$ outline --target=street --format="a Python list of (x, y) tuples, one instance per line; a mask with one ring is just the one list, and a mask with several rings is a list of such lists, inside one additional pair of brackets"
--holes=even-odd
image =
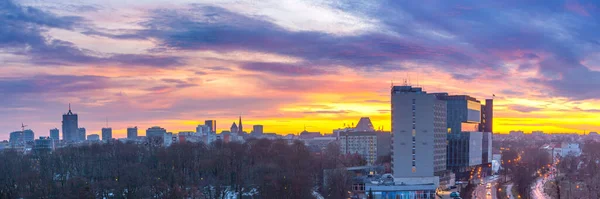
[(532, 189), (531, 194), (533, 199), (549, 199), (548, 195), (544, 193), (544, 186), (545, 182), (550, 181), (553, 179), (554, 175), (553, 176), (551, 171), (548, 175), (538, 178), (536, 182), (532, 187)]
[[(490, 176), (483, 179), (484, 182), (476, 187), (473, 193), (474, 199), (495, 199), (497, 198), (496, 194), (497, 194), (496, 190), (498, 189), (497, 176)], [(489, 182), (491, 186), (490, 188), (486, 188), (486, 187)], [(487, 194), (489, 191), (490, 195)]]

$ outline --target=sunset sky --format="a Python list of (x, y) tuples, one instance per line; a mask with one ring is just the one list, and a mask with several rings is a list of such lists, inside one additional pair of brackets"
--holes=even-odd
[(525, 0), (423, 1), (377, 0), (340, 2), (334, 1), (241, 0), (199, 1), (177, 0), (0, 0), (0, 140), (8, 138), (9, 133), (20, 129), (21, 123), (25, 123), (39, 136), (47, 136), (50, 128), (61, 128), (61, 114), (68, 112), (68, 103), (79, 116), (79, 126), (87, 128), (87, 134), (98, 133), (107, 124), (114, 129), (113, 137), (124, 137), (127, 126), (139, 126), (141, 136), (150, 126), (161, 126), (172, 132), (192, 130), (206, 119), (217, 119), (218, 129), (228, 129), (241, 113), (244, 127), (249, 132), (252, 124), (264, 124), (266, 132), (297, 133), (305, 129), (327, 133), (346, 124), (357, 123), (360, 117), (370, 117), (375, 126), (390, 130), (390, 83), (419, 85), (429, 92), (448, 92), (452, 94), (467, 94), (482, 100), (496, 94), (494, 132), (504, 133), (513, 130), (556, 132), (600, 131), (600, 4), (596, 1), (529, 1)]

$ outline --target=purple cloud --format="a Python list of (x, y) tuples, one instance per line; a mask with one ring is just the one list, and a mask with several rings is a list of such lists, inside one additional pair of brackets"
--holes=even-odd
[(246, 70), (262, 72), (270, 73), (275, 75), (294, 76), (316, 76), (320, 75), (329, 74), (330, 72), (311, 66), (306, 66), (294, 64), (273, 63), (255, 62), (250, 63), (242, 64), (241, 68)]

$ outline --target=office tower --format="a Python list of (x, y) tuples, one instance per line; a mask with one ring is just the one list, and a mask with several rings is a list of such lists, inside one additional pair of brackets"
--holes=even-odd
[(23, 137), (23, 132), (21, 131), (14, 131), (16, 132), (11, 132), (10, 135), (9, 140), (10, 146), (14, 148), (14, 147), (21, 146), (24, 144)]
[(393, 86), (391, 91), (392, 127), (392, 170), (394, 178), (429, 178), (435, 185), (439, 184), (439, 178), (435, 177), (436, 173), (443, 172), (446, 168), (446, 102), (437, 98), (436, 95), (426, 93), (421, 87), (403, 86)]
[(340, 141), (340, 152), (343, 154), (358, 154), (366, 160), (368, 165), (374, 165), (375, 162), (378, 156), (377, 145), (377, 135), (374, 131), (368, 132), (351, 131), (353, 132), (341, 132), (339, 137)]
[(257, 136), (259, 136), (263, 134), (264, 132), (264, 126), (262, 125), (253, 125), (253, 134)]
[(73, 113), (71, 110), (70, 103), (69, 105), (69, 109), (68, 113), (62, 115), (62, 124), (63, 140), (67, 141), (68, 142), (74, 142), (78, 140), (77, 134), (78, 132), (78, 115)]
[(210, 131), (214, 133), (216, 133), (216, 120), (205, 120), (205, 125), (210, 127)]
[(59, 135), (59, 131), (56, 127), (55, 129), (51, 129), (50, 132), (50, 138), (52, 138), (55, 142), (59, 140), (60, 139)]
[(131, 127), (127, 128), (127, 138), (130, 139), (137, 139), (138, 137), (138, 130), (137, 126), (135, 127)]
[(493, 99), (486, 99), (485, 105), (482, 105), (481, 123), (481, 127), (480, 131), (483, 132), (483, 141), (482, 146), (483, 150), (482, 159), (482, 163), (491, 166), (492, 152), (492, 148), (493, 126)]
[(27, 129), (23, 131), (23, 133), (22, 138), (24, 143), (33, 143), (35, 138), (35, 135), (33, 131), (29, 129)]
[(87, 136), (87, 140), (90, 141), (98, 141), (100, 140), (100, 136), (97, 134), (91, 134)]
[(102, 128), (102, 141), (105, 141), (106, 142), (112, 139), (112, 128)]
[[(238, 125), (239, 123), (239, 128), (238, 133), (240, 134), (244, 133), (243, 129), (242, 120), (241, 116), (239, 116), (239, 121)], [(232, 133), (234, 133), (233, 131)]]
[(457, 178), (465, 178), (470, 176), (470, 171), (476, 167), (485, 163), (484, 156), (487, 158), (488, 150), (484, 146), (489, 146), (491, 143), (487, 134), (481, 132), (482, 113), (481, 111), (482, 107), (480, 101), (472, 97), (465, 95), (449, 95), (445, 93), (439, 93), (438, 98), (447, 101), (447, 123), (448, 131), (447, 138), (448, 142), (447, 153), (447, 168), (455, 173)]
[(481, 119), (482, 117), (481, 121), (482, 127), (480, 131), (483, 132), (489, 132), (493, 133), (493, 99), (486, 99), (486, 101), (485, 105), (481, 105), (481, 112), (482, 110)]
[(149, 128), (146, 131), (146, 136), (147, 138), (154, 137), (158, 137), (162, 138), (167, 132), (166, 129), (156, 126)]
[(78, 134), (77, 141), (85, 141), (86, 139), (86, 129), (82, 127), (80, 128), (78, 128)]

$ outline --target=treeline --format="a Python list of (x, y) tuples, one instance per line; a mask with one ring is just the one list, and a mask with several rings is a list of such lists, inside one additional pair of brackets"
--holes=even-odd
[(199, 143), (187, 143), (175, 144), (167, 148), (129, 143), (115, 142), (57, 149), (51, 153), (37, 153), (25, 154), (10, 150), (0, 151), (0, 198), (196, 198), (219, 199), (234, 195), (239, 198), (314, 198), (313, 190), (319, 191), (324, 195), (334, 196), (342, 198), (347, 197), (348, 190), (343, 187), (350, 188), (349, 175), (341, 175), (345, 180), (326, 182), (343, 184), (328, 184), (328, 187), (340, 187), (340, 190), (318, 190), (323, 184), (323, 170), (362, 165), (366, 162), (356, 155), (347, 156), (339, 153), (339, 146), (331, 143), (323, 154), (311, 153), (303, 143), (297, 142), (290, 144), (283, 140), (263, 140), (250, 140), (245, 143), (226, 143), (216, 142), (210, 145)]

